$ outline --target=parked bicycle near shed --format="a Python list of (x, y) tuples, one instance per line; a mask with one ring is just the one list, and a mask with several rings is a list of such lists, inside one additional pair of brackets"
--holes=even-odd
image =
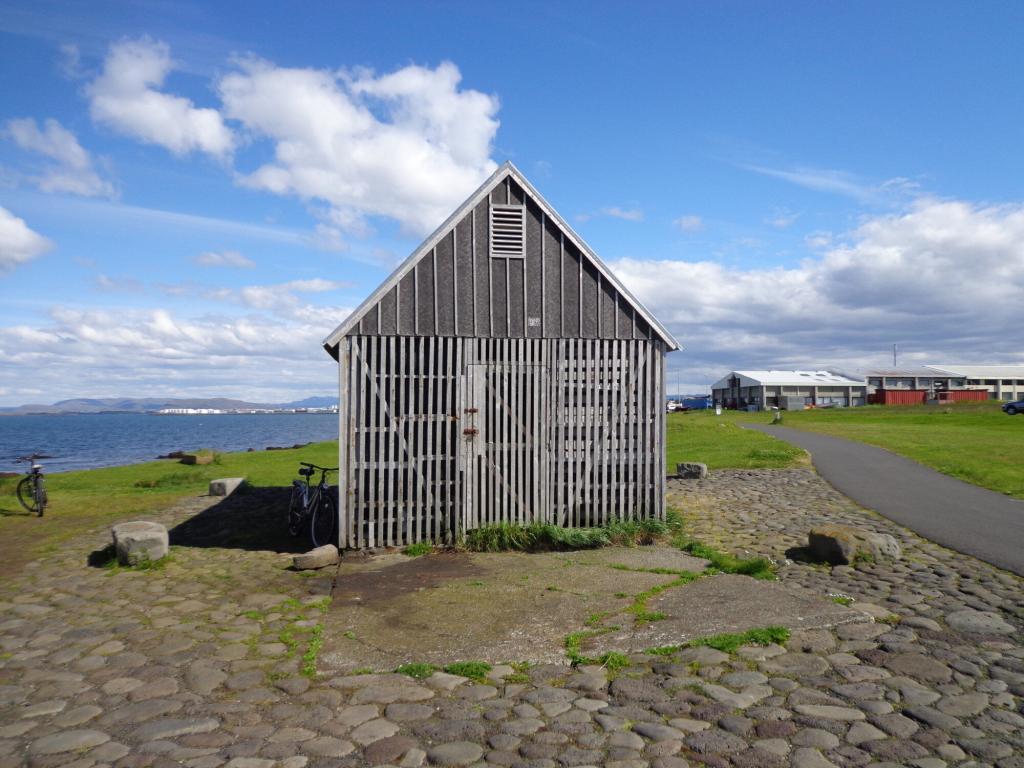
[[(304, 479), (293, 481), (288, 516), (288, 531), (293, 536), (297, 536), (307, 528), (314, 547), (337, 542), (336, 530), (338, 514), (337, 504), (327, 481), (327, 473), (338, 471), (338, 468), (327, 468), (300, 461), (299, 475)], [(318, 484), (312, 484), (311, 479), (318, 470), (321, 474)]]
[(37, 459), (44, 457), (39, 454), (32, 454), (31, 456), (19, 457), (16, 463), (27, 462), (31, 465), (26, 477), (22, 478), (17, 485), (16, 491), (19, 502), (26, 510), (39, 516), (43, 515), (48, 499), (45, 487), (42, 466), (36, 463)]

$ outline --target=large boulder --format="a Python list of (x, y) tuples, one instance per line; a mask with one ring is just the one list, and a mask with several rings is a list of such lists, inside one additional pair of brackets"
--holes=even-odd
[(157, 561), (168, 555), (169, 549), (169, 539), (167, 529), (161, 524), (144, 521), (133, 521), (112, 526), (112, 536), (118, 562), (123, 565), (135, 566), (144, 561)]
[(314, 549), (302, 554), (298, 554), (293, 557), (293, 567), (297, 570), (302, 570), (317, 569), (337, 564), (339, 560), (339, 552), (336, 546), (332, 544), (327, 544)]
[(812, 556), (817, 560), (837, 565), (847, 565), (862, 560), (879, 560), (885, 558), (897, 559), (901, 557), (901, 547), (893, 536), (860, 529), (852, 526), (831, 524), (814, 527), (809, 534), (808, 547)]
[(708, 469), (706, 464), (695, 462), (682, 462), (677, 464), (677, 472), (676, 477), (680, 479), (704, 479), (708, 477)]

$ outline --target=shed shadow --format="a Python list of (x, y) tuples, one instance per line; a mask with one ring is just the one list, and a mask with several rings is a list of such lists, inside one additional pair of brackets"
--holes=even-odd
[(242, 486), (237, 491), (169, 530), (170, 545), (183, 547), (239, 549), (253, 551), (271, 551), (279, 553), (301, 553), (313, 548), (308, 534), (292, 537), (287, 530), (287, 518), (291, 487), (258, 487)]

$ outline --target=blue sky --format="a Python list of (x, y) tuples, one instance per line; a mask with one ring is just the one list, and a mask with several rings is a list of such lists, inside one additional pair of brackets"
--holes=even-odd
[(334, 392), (335, 371), (318, 342), (500, 162), (513, 160), (687, 348), (669, 358), (673, 380), (694, 391), (733, 368), (824, 366), (853, 370), (886, 363), (896, 342), (906, 363), (1021, 361), (1024, 295), (1023, 6), (1015, 3), (789, 3), (655, 3), (633, 8), (617, 3), (448, 3), (90, 3), (0, 3), (0, 405), (113, 395), (223, 395), (270, 401)]

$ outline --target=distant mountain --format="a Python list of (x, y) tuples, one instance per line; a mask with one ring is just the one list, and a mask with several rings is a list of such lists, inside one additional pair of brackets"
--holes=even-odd
[(179, 408), (231, 410), (264, 409), (323, 408), (337, 406), (338, 398), (314, 396), (293, 402), (276, 404), (256, 403), (241, 400), (224, 398), (81, 398), (64, 400), (50, 405), (36, 404), (0, 408), (0, 415), (59, 414), (65, 413), (84, 414), (118, 412), (139, 413), (154, 412), (167, 408)]

